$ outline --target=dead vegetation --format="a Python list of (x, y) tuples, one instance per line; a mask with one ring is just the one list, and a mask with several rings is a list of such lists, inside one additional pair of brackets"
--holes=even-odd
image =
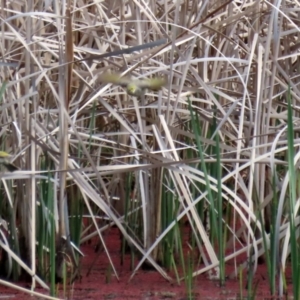
[[(0, 215), (9, 225), (9, 232), (18, 240), (23, 237), (24, 248), (17, 244), (15, 248), (21, 266), (23, 248), (29, 274), (36, 274), (36, 258), (43, 254), (41, 248), (36, 248), (36, 236), (66, 236), (69, 243), (75, 240), (77, 245), (97, 235), (102, 242), (104, 229), (116, 225), (131, 247), (141, 255), (140, 263), (132, 273), (132, 277), (145, 260), (167, 279), (171, 280), (166, 270), (156, 262), (163, 260), (162, 242), (182, 218), (188, 220), (196, 240), (196, 246), (205, 263), (197, 269), (197, 273), (216, 271), (220, 256), (204, 225), (200, 209), (218, 211), (211, 203), (221, 194), (222, 208), (231, 206), (231, 222), (221, 221), (230, 234), (229, 241), (234, 251), (249, 251), (250, 245), (254, 250), (254, 270), (262, 250), (262, 234), (254, 234), (255, 229), (265, 233), (265, 222), (272, 222), (266, 213), (262, 219), (258, 219), (257, 210), (270, 206), (276, 190), (280, 204), (276, 216), (282, 222), (277, 224), (278, 241), (283, 238), (288, 229), (284, 201), (287, 191), (286, 155), (287, 145), (287, 93), (290, 87), (295, 128), (295, 147), (298, 147), (299, 99), (299, 3), (287, 0), (279, 8), (267, 1), (153, 1), (127, 0), (58, 2), (29, 0), (2, 2), (1, 15), (0, 77), (2, 83), (0, 116), (2, 125), (0, 133), (1, 149), (14, 155), (13, 163), (22, 170), (11, 173), (2, 172)], [(167, 78), (167, 84), (157, 91), (147, 90), (137, 98), (126, 93), (126, 88), (104, 83), (100, 76), (110, 72), (145, 80), (161, 77)], [(218, 174), (211, 170), (219, 163), (222, 171), (218, 185)], [(11, 257), (13, 251), (5, 248), (6, 241), (2, 237), (0, 245)], [(73, 215), (75, 203), (84, 203), (77, 215)], [(192, 111), (196, 114), (197, 133), (191, 123)], [(16, 270), (9, 269), (8, 274), (20, 274), (20, 267)], [(242, 235), (250, 243), (246, 244), (239, 241)], [(39, 240), (39, 247), (46, 243), (50, 240)], [(166, 211), (170, 212), (167, 220), (162, 218)], [(55, 243), (56, 252), (60, 251), (60, 243)], [(284, 251), (282, 258), (283, 264), (288, 254)], [(223, 259), (233, 259), (239, 252)], [(240, 223), (245, 230), (237, 232)], [(212, 231), (213, 219), (207, 229)], [(9, 236), (1, 226), (3, 236)], [(205, 161), (208, 172), (202, 168)], [(34, 276), (33, 287), (36, 280), (43, 281)]]

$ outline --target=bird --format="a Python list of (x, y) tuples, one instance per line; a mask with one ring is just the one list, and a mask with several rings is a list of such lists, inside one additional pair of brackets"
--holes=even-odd
[(126, 76), (122, 77), (121, 74), (115, 73), (104, 73), (102, 74), (101, 74), (99, 79), (104, 83), (111, 83), (126, 88), (126, 90), (127, 94), (133, 96), (138, 97), (144, 94), (147, 89), (155, 91), (157, 91), (167, 84), (167, 80), (164, 78), (158, 77), (143, 79), (133, 79), (129, 77)]
[(2, 151), (0, 151), (0, 164), (3, 164), (6, 168), (8, 171), (13, 172), (17, 170), (18, 170), (20, 169), (13, 164), (9, 162), (9, 158), (12, 156), (6, 152)]

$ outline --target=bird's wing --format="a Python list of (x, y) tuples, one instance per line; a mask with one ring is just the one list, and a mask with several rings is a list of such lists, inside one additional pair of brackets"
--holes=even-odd
[(134, 81), (134, 83), (138, 86), (143, 89), (158, 90), (159, 90), (164, 86), (168, 83), (167, 82), (166, 78), (163, 78), (157, 77), (155, 78), (147, 79)]
[(117, 85), (121, 85), (119, 86), (126, 87), (130, 82), (130, 78), (126, 77), (121, 77), (120, 74), (119, 74), (104, 73), (99, 76), (100, 81), (101, 81), (104, 83), (111, 83)]

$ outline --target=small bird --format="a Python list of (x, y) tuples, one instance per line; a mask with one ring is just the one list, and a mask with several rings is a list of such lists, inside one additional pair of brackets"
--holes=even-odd
[(104, 73), (100, 75), (100, 80), (104, 83), (110, 83), (121, 86), (126, 88), (127, 94), (138, 97), (142, 95), (147, 89), (155, 91), (157, 91), (167, 84), (167, 80), (165, 78), (161, 78), (157, 77), (149, 79), (133, 79), (125, 76), (123, 77), (122, 78), (120, 74), (114, 73), (115, 74), (108, 73)]
[(16, 166), (9, 162), (9, 159), (11, 155), (6, 152), (2, 151), (0, 151), (0, 164), (2, 164), (6, 167), (8, 171), (13, 172), (17, 170), (19, 169)]

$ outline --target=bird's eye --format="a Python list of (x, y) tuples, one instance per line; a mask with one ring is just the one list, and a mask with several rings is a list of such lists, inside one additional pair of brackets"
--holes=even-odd
[(135, 92), (136, 88), (134, 85), (129, 85), (128, 87), (128, 91), (133, 92)]

